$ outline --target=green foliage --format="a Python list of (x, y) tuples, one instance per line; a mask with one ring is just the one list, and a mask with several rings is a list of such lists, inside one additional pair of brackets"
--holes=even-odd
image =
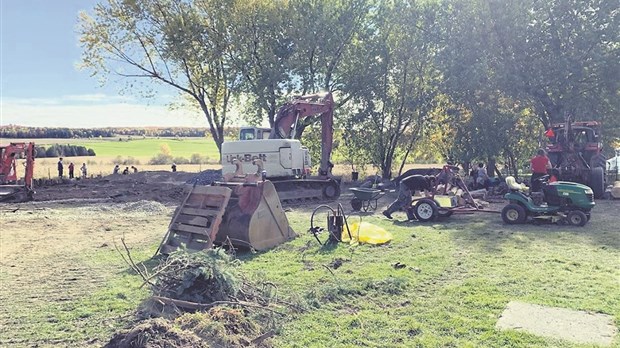
[(162, 153), (160, 153), (153, 157), (149, 160), (149, 164), (154, 165), (160, 165), (169, 164), (173, 162), (173, 157), (169, 155), (166, 155)]
[(117, 156), (113, 161), (113, 163), (123, 165), (137, 165), (141, 164), (140, 161), (131, 156), (128, 156), (124, 158), (121, 156)]
[(35, 155), (37, 158), (52, 157), (64, 157), (87, 156), (96, 156), (94, 149), (88, 149), (84, 146), (72, 145), (66, 145), (54, 144), (46, 148), (42, 146), (35, 146)]
[(204, 164), (209, 163), (209, 157), (207, 156), (202, 155), (198, 153), (193, 153), (190, 158), (189, 163), (194, 164)]
[(155, 294), (175, 299), (199, 303), (208, 303), (229, 300), (237, 295), (241, 285), (241, 279), (237, 267), (239, 263), (222, 249), (210, 249), (191, 253), (181, 248), (169, 255), (164, 267), (154, 269), (159, 274), (153, 289)]

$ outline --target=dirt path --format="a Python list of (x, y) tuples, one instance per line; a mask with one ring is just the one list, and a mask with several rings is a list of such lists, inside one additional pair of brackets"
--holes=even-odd
[[(170, 210), (159, 203), (145, 201), (122, 204), (96, 204), (79, 207), (56, 206), (43, 208), (30, 204), (21, 206), (20, 210), (13, 212), (5, 209), (0, 214), (3, 224), (0, 239), (0, 327), (6, 328), (0, 334), (0, 346), (29, 346), (41, 344), (70, 345), (62, 330), (73, 331), (91, 330), (77, 318), (70, 321), (72, 328), (57, 324), (60, 316), (69, 315), (75, 302), (105, 287), (106, 281), (126, 268), (121, 262), (114, 261), (115, 267), (103, 267), (101, 262), (90, 262), (89, 257), (95, 257), (97, 251), (114, 249), (114, 241), (124, 235), (129, 245), (151, 245), (161, 238), (169, 220)], [(41, 337), (41, 332), (46, 332), (45, 342), (31, 341), (29, 337)]]

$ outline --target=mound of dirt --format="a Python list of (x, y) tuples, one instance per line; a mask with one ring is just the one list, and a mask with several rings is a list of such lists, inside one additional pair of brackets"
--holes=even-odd
[(208, 347), (208, 345), (197, 336), (194, 333), (173, 327), (168, 321), (159, 318), (146, 321), (125, 332), (118, 333), (103, 347), (110, 348), (157, 348), (196, 347)]

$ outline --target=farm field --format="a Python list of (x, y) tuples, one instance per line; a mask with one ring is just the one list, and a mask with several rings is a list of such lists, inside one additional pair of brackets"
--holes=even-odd
[(53, 138), (37, 139), (3, 139), (3, 142), (35, 142), (36, 145), (44, 145), (46, 146), (55, 144), (68, 145), (78, 145), (93, 149), (98, 157), (113, 158), (117, 156), (125, 157), (130, 156), (138, 158), (149, 159), (159, 153), (162, 145), (165, 144), (169, 146), (172, 156), (185, 156), (189, 158), (193, 153), (199, 153), (216, 161), (219, 157), (217, 148), (215, 144), (211, 139), (205, 138), (147, 138), (133, 137), (130, 141), (126, 135), (121, 137), (94, 139), (79, 138), (75, 139), (57, 139)]
[[(395, 236), (389, 245), (377, 246), (340, 244), (330, 248), (321, 247), (307, 232), (312, 206), (294, 207), (287, 215), (293, 228), (300, 236), (294, 240), (266, 252), (239, 255), (243, 273), (274, 283), (279, 297), (306, 303), (306, 311), (286, 314), (270, 344), (277, 347), (591, 347), (514, 331), (497, 331), (495, 323), (508, 302), (515, 300), (531, 303), (609, 314), (620, 324), (620, 297), (616, 296), (620, 277), (620, 233), (617, 201), (600, 201), (592, 214), (592, 219), (585, 228), (551, 225), (507, 226), (498, 215), (453, 216), (449, 219), (426, 224), (403, 222), (404, 214), (395, 214), (396, 221), (385, 220), (380, 214), (364, 215), (362, 220), (382, 226)], [(176, 202), (139, 201), (119, 203), (106, 202), (89, 204), (77, 202), (69, 204), (39, 202), (22, 204), (13, 212), (15, 205), (1, 207), (0, 215), (3, 222), (0, 247), (0, 347), (50, 346), (77, 347), (106, 345), (113, 333), (136, 322), (135, 308), (148, 296), (148, 289), (140, 286), (143, 282), (124, 262), (115, 248), (123, 237), (136, 262), (149, 262), (166, 230)], [(351, 196), (347, 192), (340, 199), (346, 208)], [(393, 199), (393, 195), (380, 200), (383, 206)], [(620, 348), (620, 339), (616, 336), (612, 346)]]

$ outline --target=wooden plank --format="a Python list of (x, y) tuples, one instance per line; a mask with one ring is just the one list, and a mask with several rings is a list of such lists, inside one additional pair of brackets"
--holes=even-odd
[(223, 213), (223, 209), (205, 209), (191, 208), (185, 207), (181, 209), (181, 214), (188, 215), (206, 217), (215, 217)]
[(214, 218), (209, 219), (205, 217), (180, 214), (176, 218), (175, 222), (180, 223), (202, 227), (210, 227), (211, 223), (211, 222)]
[(200, 186), (196, 185), (191, 193), (200, 194), (218, 195), (223, 196), (229, 196), (232, 191), (230, 188), (219, 186)]
[(194, 234), (209, 235), (211, 232), (211, 228), (200, 227), (189, 225), (182, 224), (178, 223), (174, 223), (171, 228), (173, 230), (185, 232), (196, 233)]

